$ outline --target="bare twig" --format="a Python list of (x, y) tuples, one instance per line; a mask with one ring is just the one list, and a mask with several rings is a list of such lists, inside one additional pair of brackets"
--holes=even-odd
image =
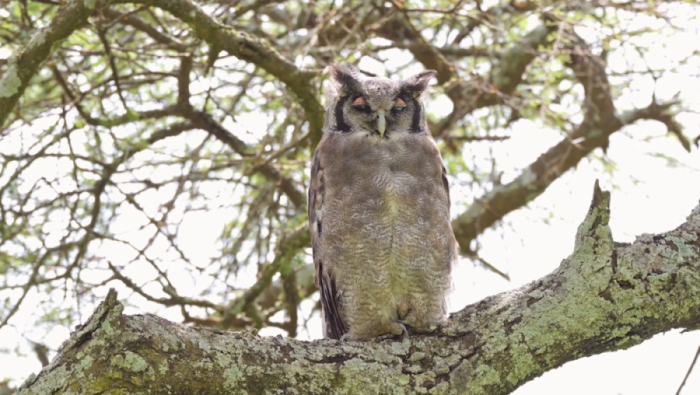
[(676, 395), (680, 395), (682, 390), (686, 383), (686, 382), (690, 375), (700, 355), (700, 346), (699, 346), (694, 357), (692, 362), (685, 376), (678, 389), (676, 393)]

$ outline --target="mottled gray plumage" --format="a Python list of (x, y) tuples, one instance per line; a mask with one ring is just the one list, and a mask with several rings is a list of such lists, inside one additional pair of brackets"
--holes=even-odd
[(309, 220), (316, 273), (316, 285), (320, 288), (325, 338), (364, 339), (390, 333), (401, 334), (406, 326), (420, 329), (444, 321), (446, 314), (446, 295), (450, 287), (450, 273), (456, 257), (456, 242), (450, 225), (448, 185), (440, 153), (428, 130), (420, 97), (436, 72), (428, 70), (404, 81), (364, 77), (352, 66), (334, 66), (330, 68), (331, 84), (323, 137), (316, 150), (312, 167), (309, 194)]

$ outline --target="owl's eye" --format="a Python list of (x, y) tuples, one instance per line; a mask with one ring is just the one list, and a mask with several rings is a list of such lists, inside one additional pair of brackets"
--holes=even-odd
[(394, 106), (392, 109), (393, 112), (399, 113), (403, 111), (405, 109), (406, 105), (406, 104), (402, 99), (398, 98), (397, 98)]
[(363, 97), (359, 97), (354, 100), (352, 104), (353, 108), (359, 111), (368, 113), (371, 112), (371, 109), (369, 105), (368, 105)]

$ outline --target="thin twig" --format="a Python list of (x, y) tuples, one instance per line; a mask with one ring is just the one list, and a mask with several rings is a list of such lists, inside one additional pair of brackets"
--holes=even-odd
[(689, 368), (687, 373), (679, 387), (676, 393), (676, 395), (680, 395), (682, 389), (686, 383), (686, 382), (692, 371), (696, 362), (697, 362), (698, 358), (700, 355), (700, 346), (699, 346), (694, 358)]

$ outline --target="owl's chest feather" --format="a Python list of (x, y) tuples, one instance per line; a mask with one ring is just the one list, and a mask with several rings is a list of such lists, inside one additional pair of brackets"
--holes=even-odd
[(441, 162), (436, 160), (437, 148), (432, 140), (424, 136), (418, 136), (407, 134), (395, 134), (389, 139), (380, 139), (374, 136), (365, 136), (358, 134), (342, 141), (332, 159), (335, 169), (334, 173), (343, 178), (347, 178), (345, 185), (381, 190), (393, 197), (407, 193), (406, 189), (415, 183), (439, 178), (441, 174)]
[(442, 190), (442, 165), (434, 142), (427, 136), (394, 135), (392, 139), (381, 140), (377, 138), (359, 136), (346, 136), (329, 154), (325, 172), (326, 181), (334, 195), (328, 197), (328, 203), (337, 202), (335, 213), (338, 220), (344, 222), (344, 226), (383, 229), (381, 228), (399, 226), (391, 232), (421, 232), (420, 225), (425, 223), (430, 210), (426, 211), (432, 200), (446, 200), (447, 196)]

